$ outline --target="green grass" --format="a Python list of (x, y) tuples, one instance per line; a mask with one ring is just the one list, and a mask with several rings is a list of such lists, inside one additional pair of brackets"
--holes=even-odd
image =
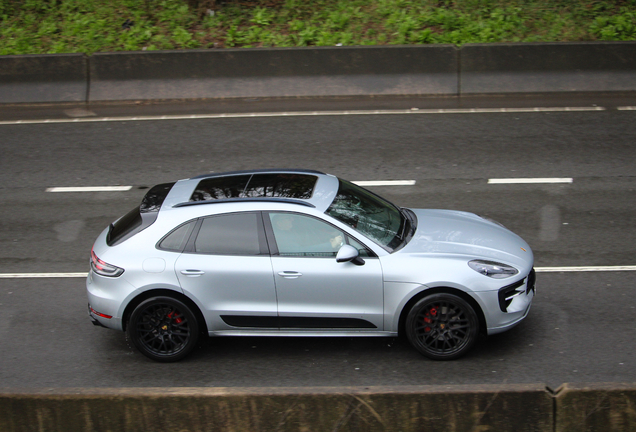
[[(85, 53), (139, 50), (155, 50), (205, 48), (412, 44), (519, 42), (590, 41), (598, 40), (615, 41), (636, 39), (636, 0), (595, 1), (591, 0), (516, 0), (313, 0), (274, 0), (230, 1), (210, 13), (203, 7), (194, 9), (189, 5), (206, 2), (179, 0), (0, 0), (0, 54)], [(129, 29), (123, 29), (122, 24), (128, 19), (134, 23)]]

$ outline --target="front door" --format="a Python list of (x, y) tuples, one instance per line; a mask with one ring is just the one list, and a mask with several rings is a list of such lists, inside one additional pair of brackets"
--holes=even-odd
[(341, 245), (349, 243), (359, 246), (342, 231), (327, 222), (310, 216), (293, 213), (270, 212), (265, 220), (271, 224), (277, 252), (271, 256), (278, 300), (279, 323), (281, 330), (372, 331), (383, 331), (383, 291), (382, 272), (379, 259), (375, 257), (364, 257), (365, 263), (359, 266), (350, 262), (338, 263), (335, 258)]

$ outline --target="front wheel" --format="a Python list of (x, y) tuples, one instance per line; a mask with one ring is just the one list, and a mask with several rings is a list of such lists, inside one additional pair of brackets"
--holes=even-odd
[(129, 338), (140, 352), (151, 359), (161, 362), (172, 362), (180, 360), (189, 354), (196, 345), (198, 334), (198, 324), (195, 316), (188, 306), (182, 302), (171, 297), (153, 297), (142, 302), (134, 309), (127, 326), (127, 333)]
[(430, 295), (421, 299), (412, 307), (407, 316), (405, 329), (409, 342), (423, 355), (435, 360), (449, 360), (458, 358), (468, 352), (477, 339), (479, 323), (477, 316), (473, 308), (464, 300), (456, 295), (441, 293)]

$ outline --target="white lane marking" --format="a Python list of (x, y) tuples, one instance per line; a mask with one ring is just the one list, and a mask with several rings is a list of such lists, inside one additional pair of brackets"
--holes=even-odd
[(34, 278), (82, 278), (87, 277), (88, 273), (83, 271), (83, 273), (77, 272), (79, 273), (8, 273), (0, 274), (0, 279), (11, 279)]
[(617, 107), (617, 110), (626, 111), (632, 111), (636, 110), (636, 106), (620, 106), (622, 107)]
[(352, 183), (356, 184), (356, 185), (369, 187), (370, 186), (410, 186), (416, 184), (416, 180), (387, 180), (383, 181), (353, 181)]
[(383, 115), (426, 114), (468, 114), (491, 113), (521, 113), (544, 112), (573, 112), (596, 111), (606, 111), (605, 107), (540, 107), (518, 108), (468, 108), (446, 109), (421, 109), (417, 108), (393, 110), (356, 110), (334, 111), (314, 111), (243, 113), (231, 113), (184, 115), (133, 116), (111, 117), (96, 117), (51, 119), (0, 121), (0, 125), (42, 124), (73, 123), (115, 122), (138, 121), (176, 120), (197, 119), (242, 118), (277, 117), (302, 116), (334, 116), (357, 115)]
[[(574, 267), (536, 267), (534, 271), (543, 273), (566, 272), (605, 272), (628, 271), (636, 271), (636, 266), (576, 266)], [(88, 273), (86, 272), (78, 272), (76, 273), (0, 273), (0, 279), (11, 279), (34, 278), (82, 278), (87, 277)]]
[(45, 192), (53, 192), (55, 193), (60, 192), (64, 193), (65, 192), (114, 192), (127, 191), (133, 188), (130, 186), (92, 186), (90, 187), (55, 187), (47, 188)]
[(539, 267), (535, 268), (535, 272), (601, 272), (624, 271), (636, 271), (636, 266), (582, 266), (578, 267)]
[(488, 179), (488, 184), (544, 184), (569, 183), (573, 183), (573, 178), (494, 178), (492, 179)]

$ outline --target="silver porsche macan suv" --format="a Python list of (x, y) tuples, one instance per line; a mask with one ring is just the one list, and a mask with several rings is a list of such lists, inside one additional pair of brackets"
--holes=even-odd
[(480, 334), (495, 334), (512, 328), (527, 316), (536, 291), (532, 252), (526, 241), (497, 223), (467, 212), (401, 208), (365, 189), (329, 174), (306, 170), (257, 170), (204, 175), (150, 188), (140, 205), (114, 222), (99, 235), (91, 252), (91, 268), (87, 280), (89, 315), (94, 324), (126, 332), (139, 351), (151, 359), (164, 362), (180, 360), (193, 350), (200, 336), (396, 336), (403, 333), (420, 353), (435, 360), (454, 359), (468, 352)]

